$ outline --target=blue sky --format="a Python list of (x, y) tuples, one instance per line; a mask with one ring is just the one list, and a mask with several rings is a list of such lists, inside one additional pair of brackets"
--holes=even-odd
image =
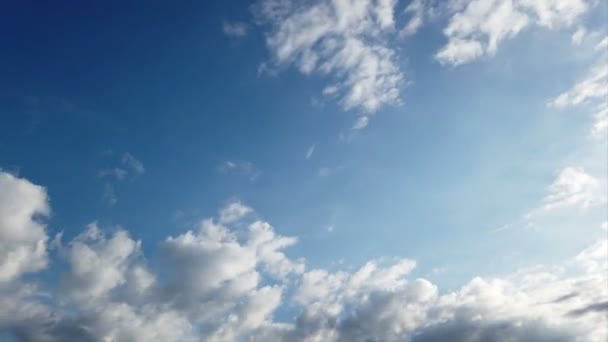
[[(564, 289), (536, 287), (531, 291), (513, 278), (543, 264), (548, 270), (528, 275), (535, 279), (550, 272), (561, 284), (590, 279), (589, 289), (605, 280), (606, 204), (607, 41), (605, 3), (585, 0), (491, 0), (435, 1), (345, 0), (300, 2), (264, 0), (253, 2), (234, 1), (162, 3), (11, 3), (2, 11), (0, 73), (0, 187), (0, 205), (22, 209), (0, 210), (0, 232), (35, 231), (31, 241), (45, 245), (43, 256), (33, 252), (31, 267), (24, 263), (0, 280), (3, 296), (26, 283), (52, 299), (40, 310), (57, 314), (77, 306), (69, 321), (91, 333), (91, 340), (186, 340), (186, 330), (201, 338), (231, 340), (252, 336), (289, 340), (404, 339), (441, 333), (426, 327), (438, 324), (430, 318), (417, 322), (390, 321), (397, 335), (382, 336), (374, 322), (360, 323), (367, 304), (351, 301), (346, 283), (370, 262), (378, 266), (364, 293), (396, 293), (413, 285), (436, 289), (429, 311), (484, 279), (514, 282), (518, 291), (557, 297)], [(181, 254), (190, 229), (201, 244), (229, 233), (247, 247), (246, 232), (258, 232), (254, 222), (271, 222), (273, 229), (272, 257), (258, 251), (252, 271), (261, 278), (250, 291), (271, 291), (281, 284), (280, 301), (255, 325), (211, 322), (167, 293), (176, 293), (170, 263), (182, 279), (214, 277), (213, 269), (245, 267), (238, 260), (203, 253), (192, 260)], [(127, 304), (142, 316), (144, 301), (163, 319), (168, 298), (183, 335), (149, 335), (110, 324), (102, 314), (88, 312), (93, 297)], [(357, 323), (303, 334), (290, 318), (317, 315), (303, 307), (329, 303), (329, 299), (312, 297), (305, 284), (320, 273), (344, 286), (331, 291), (337, 317), (351, 317)], [(94, 251), (101, 269), (98, 282), (112, 284), (99, 294), (77, 279), (79, 243)], [(152, 274), (155, 299), (121, 301), (132, 270), (141, 268)], [(19, 312), (20, 322), (0, 318), (0, 330), (9, 338), (41, 340), (43, 336), (61, 341), (60, 328), (27, 337), (20, 328), (36, 314)], [(552, 269), (572, 267), (571, 258), (596, 245), (593, 268), (585, 258), (582, 278), (568, 278)], [(0, 235), (0, 265), (20, 265), (14, 252), (24, 240)], [(606, 293), (582, 295), (579, 301), (561, 309), (567, 312), (606, 301)], [(524, 314), (514, 309), (508, 314), (487, 306), (489, 326)], [(126, 255), (105, 259), (102, 252), (113, 253), (112, 241), (125, 242)], [(180, 291), (194, 302), (205, 296), (189, 287)], [(601, 314), (580, 315), (585, 324), (598, 324)], [(533, 314), (551, 324), (562, 321), (543, 312)], [(11, 295), (16, 299), (39, 304), (35, 295)], [(586, 338), (601, 340), (607, 331), (599, 329)], [(210, 216), (220, 228), (201, 225)], [(566, 339), (580, 333), (574, 330), (559, 335)], [(141, 316), (142, 328), (155, 319)], [(415, 260), (415, 269), (397, 260)], [(118, 273), (115, 283), (102, 275)], [(235, 217), (221, 221), (222, 211)]]

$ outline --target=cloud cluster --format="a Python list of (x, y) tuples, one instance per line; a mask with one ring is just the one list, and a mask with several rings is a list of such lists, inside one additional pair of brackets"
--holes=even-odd
[[(417, 262), (407, 259), (371, 261), (354, 271), (307, 270), (303, 261), (289, 258), (283, 250), (297, 242), (296, 238), (278, 235), (270, 224), (249, 217), (250, 208), (236, 201), (220, 211), (219, 219), (204, 219), (195, 229), (167, 238), (159, 245), (159, 264), (154, 270), (143, 256), (141, 243), (120, 227), (105, 230), (92, 223), (79, 235), (65, 244), (55, 241), (56, 255), (66, 264), (55, 286), (41, 286), (34, 275), (48, 266), (48, 235), (38, 217), (49, 214), (48, 198), (44, 189), (26, 180), (0, 172), (0, 271), (0, 332), (24, 341), (195, 341), (202, 339), (212, 341), (440, 341), (449, 336), (451, 341), (502, 341), (506, 340), (573, 341), (578, 337), (588, 341), (604, 341), (607, 335), (606, 314), (608, 294), (605, 287), (608, 251), (605, 238), (556, 267), (535, 267), (501, 278), (475, 278), (458, 290), (442, 294), (436, 285), (425, 279), (407, 279)], [(279, 314), (287, 310), (291, 315)]]
[(454, 2), (451, 7), (452, 13), (448, 23), (443, 32), (448, 39), (447, 44), (439, 50), (435, 56), (441, 64), (456, 65), (467, 63), (483, 56), (491, 56), (495, 54), (500, 43), (506, 39), (514, 37), (526, 28), (532, 25), (552, 29), (572, 26), (587, 11), (590, 6), (585, 0), (470, 0)]
[(334, 83), (324, 88), (323, 95), (337, 97), (345, 110), (356, 109), (363, 115), (370, 115), (386, 104), (396, 104), (399, 100), (399, 89), (404, 78), (397, 62), (397, 53), (387, 38), (396, 33), (394, 13), (396, 0), (333, 0), (304, 3), (295, 1), (262, 0), (254, 7), (258, 20), (272, 26), (267, 36), (267, 44), (277, 65), (293, 65), (303, 74), (312, 74), (329, 75), (334, 79)]

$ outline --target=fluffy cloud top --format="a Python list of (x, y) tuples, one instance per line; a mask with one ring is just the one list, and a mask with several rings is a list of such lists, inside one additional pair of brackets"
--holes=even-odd
[(47, 264), (47, 250), (46, 245), (47, 239), (45, 224), (41, 221), (50, 214), (47, 195), (44, 188), (32, 184), (26, 180), (18, 178), (0, 170), (0, 285), (13, 281), (25, 273), (34, 272), (45, 268)]
[[(83, 341), (211, 341), (436, 341), (448, 339), (455, 341), (493, 341), (516, 340), (552, 341), (604, 341), (607, 336), (606, 314), (608, 291), (605, 287), (608, 252), (604, 238), (557, 267), (539, 267), (523, 270), (502, 278), (475, 278), (458, 290), (442, 294), (436, 285), (425, 279), (407, 279), (416, 264), (414, 260), (371, 261), (354, 271), (305, 270), (304, 261), (291, 259), (283, 250), (297, 242), (295, 238), (278, 235), (270, 224), (238, 215), (229, 220), (206, 219), (192, 230), (165, 239), (160, 245), (160, 263), (155, 270), (148, 265), (141, 251), (141, 243), (120, 227), (107, 232), (93, 223), (70, 242), (58, 245), (58, 255), (68, 264), (56, 287), (43, 288), (22, 276), (47, 267), (47, 237), (44, 227), (35, 217), (49, 212), (48, 199), (43, 188), (5, 173), (0, 173), (0, 210), (3, 282), (0, 286), (0, 331), (24, 341), (61, 341), (72, 339)], [(293, 312), (296, 320), (275, 318), (279, 308)], [(581, 178), (578, 172), (574, 178), (564, 175), (562, 185)], [(219, 213), (226, 212), (243, 205), (231, 203)], [(230, 221), (240, 228), (227, 226)]]

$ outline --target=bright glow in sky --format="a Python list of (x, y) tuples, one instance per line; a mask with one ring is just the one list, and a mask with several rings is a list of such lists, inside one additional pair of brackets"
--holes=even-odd
[(257, 0), (253, 1), (103, 2), (13, 2), (0, 12), (0, 312), (0, 340), (15, 341), (603, 341), (608, 340), (608, 4), (594, 0)]

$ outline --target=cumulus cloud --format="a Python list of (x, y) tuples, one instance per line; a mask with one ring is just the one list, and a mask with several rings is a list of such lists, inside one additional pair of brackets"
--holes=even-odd
[(220, 223), (231, 223), (239, 220), (245, 216), (253, 212), (253, 209), (245, 205), (238, 201), (235, 201), (230, 203), (225, 207), (220, 210), (219, 217)]
[(16, 280), (23, 274), (38, 271), (46, 267), (47, 263), (47, 238), (46, 229), (43, 219), (50, 214), (46, 189), (35, 185), (25, 179), (19, 178), (0, 170), (0, 285)]
[(589, 9), (589, 4), (583, 0), (469, 0), (456, 2), (447, 10), (452, 11), (448, 24), (443, 31), (448, 40), (445, 46), (439, 50), (435, 56), (438, 61), (443, 64), (456, 65), (467, 63), (484, 56), (491, 56), (495, 54), (501, 42), (517, 35), (523, 30), (531, 25), (552, 29), (572, 26)]
[(303, 74), (317, 74), (330, 77), (333, 81), (322, 93), (327, 96), (336, 96), (344, 110), (356, 110), (368, 114), (375, 112), (384, 105), (399, 103), (399, 89), (404, 77), (398, 66), (397, 55), (389, 38), (396, 33), (394, 13), (396, 0), (331, 0), (306, 3), (275, 0), (262, 0), (255, 5), (255, 12), (259, 21), (271, 27), (267, 35), (267, 45), (271, 52), (275, 63), (280, 66), (294, 66)]
[[(0, 261), (3, 277), (0, 287), (0, 332), (24, 341), (62, 341), (68, 339), (83, 341), (232, 341), (240, 340), (303, 341), (440, 341), (448, 337), (453, 341), (488, 341), (523, 340), (546, 341), (606, 341), (606, 319), (608, 251), (605, 236), (572, 258), (552, 267), (537, 266), (500, 277), (476, 277), (459, 289), (441, 293), (438, 286), (423, 278), (410, 278), (417, 262), (410, 259), (385, 259), (371, 261), (352, 271), (316, 268), (307, 270), (303, 260), (294, 260), (284, 251), (298, 239), (279, 235), (268, 222), (253, 220), (209, 218), (190, 230), (167, 238), (160, 244), (156, 267), (149, 266), (142, 251), (142, 244), (121, 227), (104, 229), (93, 223), (66, 244), (59, 244), (57, 256), (65, 261), (57, 284), (42, 287), (30, 278), (47, 266), (46, 232), (36, 216), (49, 213), (48, 199), (43, 188), (11, 175), (0, 172), (0, 246), (9, 248)], [(279, 310), (289, 310), (296, 318), (279, 321), (275, 316)], [(11, 253), (12, 247), (25, 249), (26, 253)], [(230, 204), (219, 213), (231, 211)], [(36, 252), (41, 243), (44, 253)]]

